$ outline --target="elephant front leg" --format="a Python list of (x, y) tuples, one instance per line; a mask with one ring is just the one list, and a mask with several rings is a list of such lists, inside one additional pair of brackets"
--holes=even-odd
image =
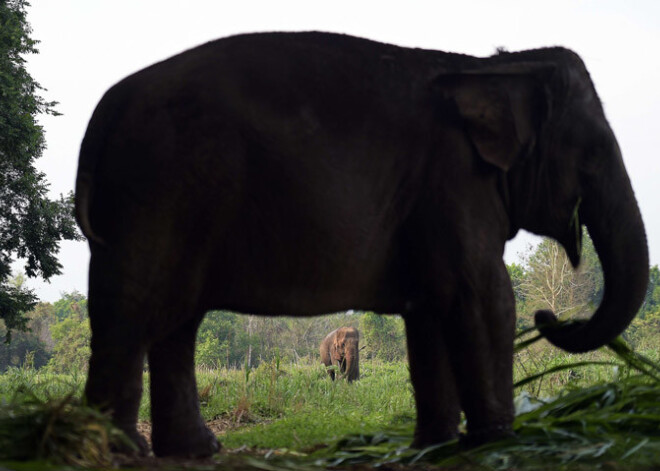
[[(476, 446), (489, 441), (493, 441), (513, 435), (512, 426), (514, 417), (513, 394), (513, 346), (515, 331), (515, 312), (513, 296), (503, 263), (500, 276), (492, 276), (483, 280), (485, 288), (476, 296), (464, 296), (458, 304), (458, 308), (452, 317), (452, 325), (445, 334), (461, 400), (461, 404), (467, 418), (467, 435), (463, 442), (468, 446)], [(483, 269), (482, 273), (487, 275), (488, 271)]]
[(421, 448), (450, 440), (457, 437), (460, 417), (460, 408), (454, 375), (450, 363), (446, 344), (442, 332), (442, 324), (437, 313), (419, 310), (407, 313), (404, 318), (405, 321), (411, 379), (414, 389), (417, 413), (417, 420), (414, 439), (411, 447)]
[(335, 379), (335, 369), (333, 364), (332, 363), (328, 369), (327, 367), (327, 371), (332, 381), (336, 380)]
[(195, 336), (202, 316), (200, 315), (152, 346), (148, 354), (151, 380), (151, 405), (153, 426), (152, 431), (153, 452), (158, 456), (209, 457), (220, 450), (220, 445), (217, 439), (207, 427), (201, 416), (194, 367)]
[(327, 361), (323, 361), (323, 365), (325, 366), (326, 370), (326, 371), (333, 382), (335, 379), (335, 370), (332, 359), (330, 357)]

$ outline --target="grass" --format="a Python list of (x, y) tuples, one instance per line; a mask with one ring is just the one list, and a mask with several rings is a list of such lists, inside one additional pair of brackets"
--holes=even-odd
[(14, 399), (0, 408), (0, 459), (24, 460), (47, 459), (54, 462), (82, 466), (108, 466), (112, 464), (111, 444), (133, 445), (130, 441), (110, 423), (109, 417), (83, 405), (71, 395), (57, 398), (41, 399), (29, 389), (24, 389), (21, 385), (16, 392), (22, 396), (20, 400)]
[(273, 364), (263, 364), (252, 373), (247, 380), (239, 377), (238, 372), (228, 371), (202, 373), (198, 375), (201, 391), (205, 390), (205, 385), (224, 387), (224, 393), (211, 393), (204, 405), (203, 414), (207, 420), (228, 415), (245, 421), (254, 425), (225, 434), (222, 440), (225, 447), (234, 448), (246, 445), (250, 447), (303, 449), (348, 433), (373, 432), (380, 429), (385, 424), (394, 424), (403, 420), (412, 421), (414, 417), (414, 405), (407, 370), (402, 363), (394, 365), (375, 362), (364, 362), (360, 381), (350, 384), (343, 381), (331, 382), (321, 365), (315, 363), (291, 365), (281, 369)]
[[(550, 354), (536, 343), (517, 353), (516, 372), (520, 405), (525, 408), (515, 421), (516, 438), (465, 451), (456, 441), (420, 451), (409, 449), (414, 423), (414, 404), (406, 363), (391, 364), (369, 361), (362, 362), (360, 381), (352, 384), (330, 381), (321, 365), (314, 362), (282, 365), (276, 360), (251, 370), (210, 370), (198, 372), (198, 384), (203, 416), (207, 421), (223, 417), (235, 425), (221, 437), (225, 449), (271, 449), (267, 459), (247, 455), (248, 462), (262, 469), (368, 464), (425, 464), (493, 469), (588, 469), (579, 467), (607, 463), (622, 463), (609, 469), (628, 469), (616, 466), (648, 466), (660, 463), (660, 369), (657, 365), (657, 352), (650, 352), (655, 359), (647, 359), (630, 351), (619, 341), (610, 348), (587, 355), (569, 355), (553, 350)], [(14, 369), (0, 377), (0, 459), (18, 458), (41, 459), (83, 466), (100, 466), (108, 463), (108, 444), (122, 438), (107, 424), (107, 419), (77, 403), (84, 384), (84, 376), (44, 375), (36, 371)], [(139, 412), (142, 420), (148, 419), (149, 399), (146, 393)], [(82, 450), (73, 448), (73, 442), (85, 443)], [(2, 450), (15, 450), (10, 454), (2, 454)]]
[[(248, 388), (248, 398), (255, 411), (264, 411), (265, 423), (247, 429), (228, 433), (223, 439), (225, 446), (232, 448), (244, 445), (265, 448), (285, 448), (304, 449), (320, 443), (325, 443), (347, 433), (373, 433), (385, 426), (414, 421), (414, 405), (407, 370), (402, 364), (393, 366), (387, 364), (366, 362), (363, 366), (360, 381), (350, 384), (343, 381), (331, 382), (320, 366), (312, 365), (296, 368), (294, 373), (279, 378), (275, 384), (261, 381), (265, 388)], [(268, 400), (274, 396), (279, 407), (272, 407)], [(258, 370), (253, 381), (259, 383)]]
[(583, 467), (606, 465), (611, 469), (645, 469), (657, 466), (660, 461), (660, 391), (657, 384), (650, 384), (646, 377), (635, 375), (616, 383), (603, 384), (583, 389), (575, 389), (533, 411), (518, 416), (514, 424), (515, 438), (485, 445), (475, 449), (465, 450), (455, 441), (418, 451), (407, 448), (411, 432), (409, 428), (378, 434), (346, 437), (331, 448), (322, 451), (315, 456), (316, 462), (323, 465), (388, 464), (396, 463), (405, 464), (430, 463), (440, 466), (477, 466), (481, 469), (596, 469)]

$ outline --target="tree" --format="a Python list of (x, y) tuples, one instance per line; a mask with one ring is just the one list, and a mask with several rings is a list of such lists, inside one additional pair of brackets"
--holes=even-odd
[[(29, 367), (40, 368), (47, 364), (51, 356), (49, 348), (33, 333), (29, 332), (20, 332), (15, 336), (10, 344), (4, 344), (0, 345), (0, 374), (11, 367)], [(0, 322), (0, 335), (5, 333), (4, 326)]]
[(648, 314), (660, 311), (660, 270), (657, 265), (650, 267), (649, 276), (649, 282), (643, 304), (640, 310), (640, 317), (644, 318)]
[(196, 357), (196, 364), (210, 368), (216, 368), (220, 366), (229, 367), (233, 365), (241, 365), (243, 361), (242, 352), (237, 347), (237, 327), (239, 323), (238, 315), (228, 311), (211, 311), (206, 316), (200, 327), (197, 334)]
[(370, 312), (365, 312), (360, 321), (360, 343), (367, 347), (367, 357), (376, 358), (386, 361), (400, 360), (406, 356), (406, 347), (404, 323), (400, 316), (392, 315), (381, 315)]
[[(37, 368), (44, 366), (50, 359), (53, 344), (50, 332), (50, 327), (54, 321), (53, 306), (48, 303), (40, 303), (24, 317), (28, 320), (26, 331), (20, 331), (12, 337), (12, 343), (0, 344), (0, 373), (10, 367), (20, 367), (26, 365)], [(10, 281), (11, 286), (20, 289), (25, 277), (19, 274)], [(6, 336), (7, 332), (4, 323), (0, 319), (0, 338)]]
[(65, 293), (62, 298), (53, 304), (53, 315), (56, 321), (49, 329), (54, 343), (51, 359), (48, 364), (49, 370), (59, 373), (77, 371), (86, 371), (91, 352), (90, 347), (91, 332), (87, 312), (87, 299), (79, 293), (75, 292)]
[(70, 317), (75, 317), (79, 319), (83, 319), (86, 318), (87, 308), (87, 301), (86, 297), (77, 291), (62, 294), (62, 298), (57, 301), (53, 304), (53, 315), (58, 322)]
[(53, 354), (48, 364), (51, 371), (59, 373), (66, 373), (76, 371), (86, 371), (91, 353), (90, 345), (91, 333), (87, 319), (78, 319), (75, 317), (70, 317), (54, 324), (51, 328), (51, 332), (54, 342)]
[(660, 270), (656, 264), (655, 266), (650, 267), (649, 276), (649, 282), (644, 301), (638, 315), (624, 334), (624, 338), (632, 342), (635, 348), (650, 349), (657, 350), (657, 339), (660, 332)]
[[(524, 270), (522, 276), (513, 282), (518, 282), (517, 290), (524, 301), (524, 311), (518, 314), (525, 325), (529, 324), (533, 313), (539, 309), (550, 309), (562, 318), (590, 315), (592, 310), (601, 300), (603, 289), (603, 275), (593, 243), (585, 229), (583, 240), (582, 255), (580, 266), (574, 270), (563, 248), (552, 239), (545, 239), (526, 257)], [(518, 274), (514, 269), (513, 274)]]
[[(525, 291), (524, 286), (526, 274), (525, 269), (522, 265), (514, 263), (506, 266), (510, 278), (515, 300), (516, 309), (516, 313), (523, 313), (526, 311), (525, 296)], [(521, 317), (519, 317), (517, 322), (521, 322)]]
[(51, 333), (51, 327), (56, 321), (53, 304), (45, 302), (40, 302), (35, 307), (28, 315), (30, 319), (28, 326), (30, 333), (35, 336), (48, 352), (53, 351), (54, 343)]
[(25, 271), (28, 277), (39, 276), (46, 280), (62, 271), (56, 256), (59, 250), (59, 241), (63, 239), (72, 240), (79, 238), (73, 216), (73, 197), (71, 192), (67, 197), (62, 196), (57, 200), (50, 200), (47, 196), (48, 185), (43, 174), (34, 168), (34, 161), (41, 156), (45, 146), (44, 130), (35, 119), (40, 114), (58, 115), (54, 108), (56, 102), (45, 101), (38, 93), (44, 89), (26, 72), (24, 55), (38, 53), (36, 47), (37, 41), (30, 38), (31, 30), (26, 17), (26, 8), (30, 4), (25, 0), (5, 0), (0, 3), (0, 316), (5, 322), (8, 340), (12, 329), (26, 330), (27, 324), (25, 314), (36, 305), (36, 296), (29, 290), (12, 286), (8, 282), (11, 272), (11, 264), (15, 256), (26, 260)]

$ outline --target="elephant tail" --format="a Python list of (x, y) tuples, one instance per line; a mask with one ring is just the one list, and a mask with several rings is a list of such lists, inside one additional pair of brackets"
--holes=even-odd
[(91, 118), (81, 145), (75, 189), (75, 211), (76, 219), (83, 233), (89, 241), (101, 245), (106, 245), (104, 240), (93, 228), (90, 216), (94, 199), (94, 193), (97, 176), (98, 164), (107, 146), (108, 137), (117, 125), (118, 119), (123, 111), (121, 104), (127, 101), (127, 88), (121, 82), (107, 91), (97, 106)]
[(88, 240), (100, 245), (104, 245), (105, 241), (97, 234), (93, 231), (90, 220), (90, 209), (93, 191), (93, 184), (92, 186), (93, 175), (88, 173), (84, 173), (79, 170), (76, 180), (75, 205), (75, 211), (76, 219), (83, 233)]

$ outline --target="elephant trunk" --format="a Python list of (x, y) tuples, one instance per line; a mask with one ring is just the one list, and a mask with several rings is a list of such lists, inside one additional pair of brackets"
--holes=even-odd
[(355, 348), (351, 348), (351, 350), (347, 353), (345, 361), (346, 361), (346, 369), (345, 375), (348, 381), (351, 382), (359, 379), (359, 355), (357, 345)]
[(601, 303), (591, 319), (558, 326), (556, 316), (550, 311), (537, 311), (535, 322), (541, 333), (554, 345), (568, 352), (577, 353), (593, 350), (609, 343), (622, 333), (634, 318), (643, 301), (647, 289), (649, 273), (649, 262), (645, 231), (640, 212), (618, 148), (615, 142), (615, 162), (610, 173), (603, 178), (591, 179), (584, 193), (584, 198), (580, 212), (592, 238), (603, 269), (604, 279), (604, 295)]

